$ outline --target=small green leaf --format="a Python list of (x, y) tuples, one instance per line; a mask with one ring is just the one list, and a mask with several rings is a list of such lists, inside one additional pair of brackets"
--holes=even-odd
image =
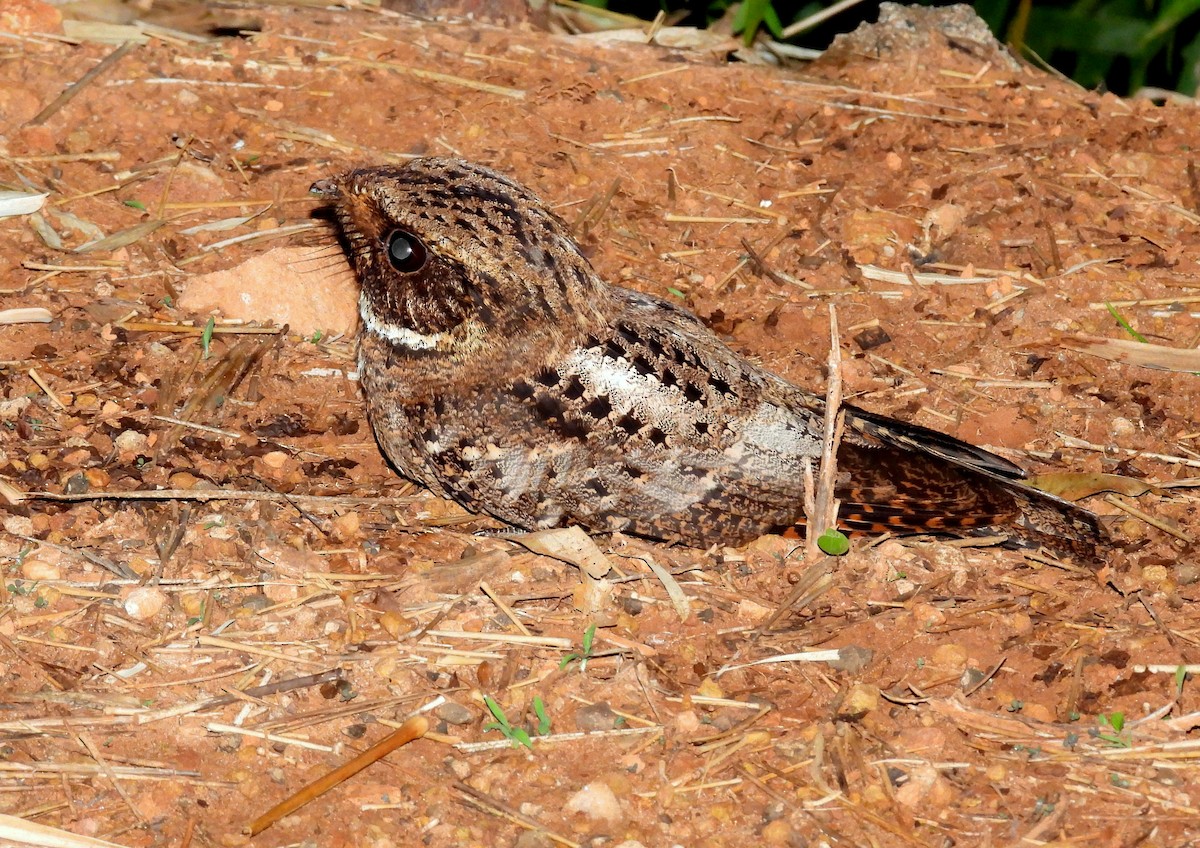
[(534, 711), (538, 718), (537, 733), (541, 736), (545, 736), (550, 732), (551, 726), (551, 722), (545, 710), (544, 704), (542, 700), (539, 696), (535, 696), (532, 700), (532, 706)]
[(1184, 684), (1187, 677), (1187, 670), (1185, 666), (1181, 665), (1177, 667), (1174, 677), (1175, 685), (1178, 693), (1182, 694)]
[(560, 662), (558, 669), (561, 670), (565, 669), (570, 663), (580, 658), (580, 655), (576, 653), (570, 653), (563, 658)]
[(533, 750), (532, 742), (527, 732), (522, 728), (512, 728), (509, 734), (509, 738), (513, 740), (514, 746), (518, 743), (524, 746), (530, 750)]
[(1112, 316), (1127, 333), (1136, 340), (1142, 343), (1148, 343), (1148, 341), (1144, 336), (1134, 329), (1131, 325), (1119, 312), (1111, 303), (1106, 302), (1105, 305)]
[(489, 696), (485, 695), (484, 700), (485, 704), (489, 711), (496, 720), (497, 724), (495, 726), (500, 729), (507, 731), (511, 730), (511, 726), (509, 723), (503, 710), (497, 702)]
[(763, 18), (763, 22), (776, 40), (783, 38), (783, 27), (777, 13), (772, 4), (768, 4), (764, 12)]
[(140, 201), (131, 199), (123, 201), (124, 205), (141, 210), (142, 211), (146, 211), (145, 205)]
[(212, 338), (215, 328), (215, 316), (209, 316), (200, 338), (204, 360), (210, 357), (210, 347)]
[(817, 540), (817, 544), (821, 551), (830, 556), (841, 556), (845, 554), (849, 551), (850, 546), (848, 538), (842, 533), (835, 529), (827, 529)]
[(686, 299), (686, 295), (680, 290), (676, 288), (672, 287), (668, 287), (667, 290), (670, 294), (682, 300)]

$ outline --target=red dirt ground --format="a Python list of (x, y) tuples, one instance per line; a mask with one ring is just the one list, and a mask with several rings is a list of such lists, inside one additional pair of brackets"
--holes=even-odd
[[(1, 309), (46, 307), (52, 322), (1, 326), (0, 478), (8, 487), (0, 546), (0, 812), (122, 845), (814, 845), (1181, 844), (1200, 836), (1196, 684), (1175, 669), (1197, 661), (1197, 376), (1136, 367), (1077, 352), (1066, 344), (1078, 333), (1127, 340), (1106, 302), (1152, 343), (1189, 350), (1200, 342), (1199, 126), (1193, 110), (1086, 92), (954, 33), (859, 38), (815, 64), (790, 68), (726, 63), (718, 53), (554, 35), (527, 26), (435, 21), (368, 11), (262, 9), (260, 35), (198, 43), (161, 35), (133, 48), (40, 125), (28, 122), (114, 47), (52, 39), (34, 25), (0, 41), (0, 178), (7, 188), (50, 192), (38, 229), (28, 215), (0, 220)], [(859, 404), (990, 446), (1037, 472), (1110, 472), (1152, 485), (1085, 501), (1110, 520), (1116, 541), (1099, 568), (1042, 561), (1010, 551), (925, 540), (857, 540), (815, 600), (788, 601), (807, 566), (793, 542), (771, 536), (745, 548), (694, 551), (616, 537), (596, 540), (622, 572), (596, 615), (578, 612), (580, 570), (479, 531), (496, 528), (394, 476), (378, 454), (351, 379), (353, 338), (293, 316), (293, 332), (256, 334), (222, 320), (205, 359), (198, 333), (207, 316), (184, 309), (223, 271), (285, 245), (302, 269), (265, 274), (275, 302), (300, 309), (345, 264), (307, 186), (341, 169), (422, 154), (462, 155), (515, 175), (560, 210), (608, 280), (684, 301), (742, 352), (801, 385), (823, 387), (830, 302), (838, 306), (846, 395)], [(431, 736), (409, 744), (251, 840), (241, 830), (273, 804), (337, 766), (434, 700)], [(516, 749), (490, 729), (484, 695), (532, 730), (539, 698), (550, 720), (549, 739)], [(683, 622), (646, 560), (675, 573), (691, 607)], [(839, 661), (744, 665), (781, 654), (843, 648)], [(272, 685), (334, 669), (344, 680), (273, 690)], [(559, 666), (597, 623), (592, 659)], [(180, 498), (153, 502), (100, 496), (167, 488)], [(258, 494), (204, 502), (188, 494), (219, 489)], [(127, 238), (76, 253), (80, 244), (121, 232)], [(192, 227), (260, 213), (219, 230)], [(17, 496), (72, 493), (70, 502)]]

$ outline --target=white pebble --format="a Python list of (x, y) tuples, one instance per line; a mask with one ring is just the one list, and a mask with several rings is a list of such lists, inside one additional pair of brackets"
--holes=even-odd
[(116, 437), (114, 443), (118, 450), (136, 453), (145, 451), (148, 445), (148, 439), (146, 435), (133, 430), (125, 430)]
[(61, 578), (61, 570), (58, 566), (37, 557), (28, 557), (21, 563), (21, 573), (23, 578), (33, 581), (57, 580)]
[(130, 592), (124, 603), (125, 612), (132, 618), (136, 620), (147, 620), (157, 615), (162, 609), (166, 601), (166, 595), (161, 590), (151, 587), (139, 587)]
[(595, 781), (588, 784), (569, 798), (566, 805), (566, 811), (582, 813), (590, 819), (612, 823), (619, 822), (623, 816), (620, 804), (615, 794), (606, 783)]

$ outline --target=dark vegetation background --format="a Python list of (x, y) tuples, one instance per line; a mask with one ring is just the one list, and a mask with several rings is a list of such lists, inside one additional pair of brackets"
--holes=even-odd
[[(1194, 95), (1197, 89), (1197, 66), (1200, 61), (1200, 0), (1077, 0), (1073, 1), (984, 0), (973, 5), (999, 39), (1016, 47), (1026, 57), (1048, 64), (1087, 88), (1110, 90), (1122, 95), (1134, 94), (1149, 86)], [(702, 27), (731, 24), (734, 32), (750, 38), (760, 31), (779, 39), (789, 27), (833, 4), (824, 2), (796, 2), (789, 0), (664, 0), (587, 0), (588, 4), (650, 20), (661, 10), (668, 14), (669, 23)], [(852, 30), (861, 22), (877, 18), (877, 2), (861, 2), (802, 32), (785, 39), (791, 44), (822, 50), (836, 34)]]

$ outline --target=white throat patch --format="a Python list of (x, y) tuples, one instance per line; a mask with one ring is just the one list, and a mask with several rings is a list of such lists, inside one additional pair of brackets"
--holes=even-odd
[(365, 329), (399, 346), (414, 350), (434, 350), (447, 347), (451, 340), (450, 334), (445, 332), (426, 334), (420, 333), (409, 328), (382, 321), (369, 306), (364, 293), (360, 298), (360, 313)]

